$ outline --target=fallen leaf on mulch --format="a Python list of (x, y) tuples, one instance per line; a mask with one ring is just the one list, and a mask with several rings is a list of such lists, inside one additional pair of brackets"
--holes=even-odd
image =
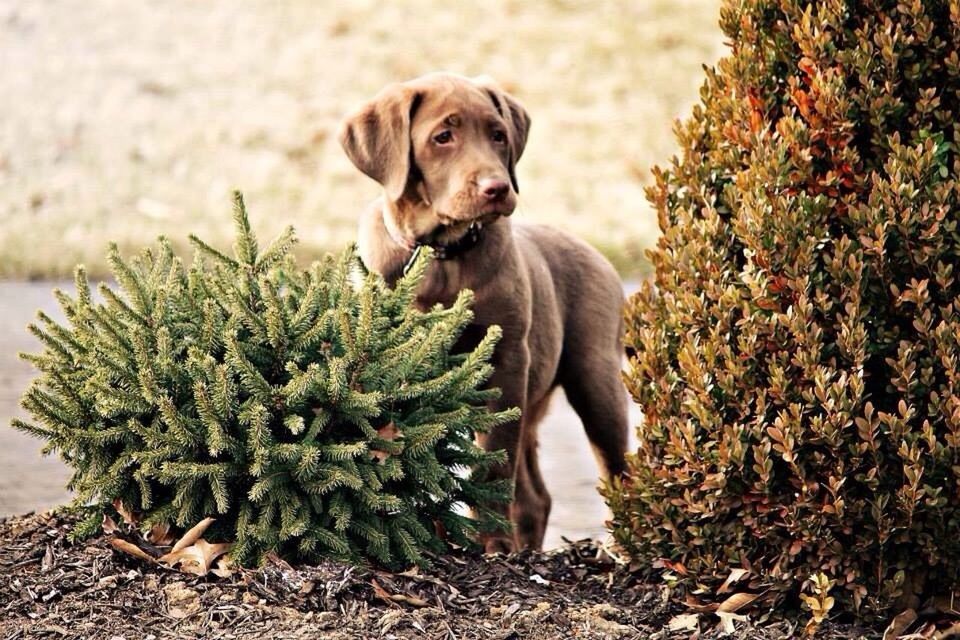
[(41, 564), (41, 571), (45, 573), (53, 569), (56, 563), (56, 558), (51, 545), (47, 544), (45, 547), (45, 552)]
[(739, 611), (754, 602), (761, 594), (743, 593), (734, 593), (718, 605), (717, 609), (717, 613), (733, 613)]
[[(129, 527), (126, 532), (116, 525), (109, 516), (105, 516), (103, 529), (105, 533), (110, 533), (109, 544), (115, 549), (149, 563), (158, 564), (197, 576), (204, 576), (210, 573), (222, 578), (232, 578), (236, 572), (236, 567), (227, 559), (221, 558), (232, 548), (232, 543), (210, 543), (201, 537), (216, 519), (208, 517), (187, 531), (180, 539), (176, 541), (168, 552), (163, 553), (163, 548), (168, 547), (173, 540), (169, 525), (155, 525), (145, 538), (135, 528)], [(124, 522), (130, 526), (138, 520), (132, 514), (130, 523), (124, 515)]]
[(375, 578), (370, 581), (374, 594), (379, 598), (387, 602), (404, 603), (417, 607), (425, 607), (429, 605), (427, 601), (417, 597), (400, 593), (392, 594), (386, 591)]
[(697, 629), (699, 625), (699, 615), (695, 613), (691, 614), (680, 614), (673, 617), (667, 622), (667, 628), (671, 631), (693, 631)]
[(115, 537), (109, 540), (109, 544), (117, 550), (150, 563), (156, 563), (157, 559), (150, 555), (132, 543), (124, 539)]
[(933, 640), (944, 640), (960, 638), (960, 622), (952, 624), (952, 626), (939, 632), (933, 636)]
[(162, 523), (154, 525), (145, 537), (148, 542), (158, 547), (170, 546), (174, 541), (174, 536), (169, 523)]
[(718, 589), (717, 594), (723, 594), (729, 591), (732, 587), (735, 584), (751, 573), (745, 569), (738, 568), (736, 569), (732, 569), (728, 577)]
[(224, 543), (212, 544), (203, 539), (199, 539), (192, 545), (175, 550), (157, 559), (157, 561), (172, 567), (179, 567), (181, 571), (199, 576), (203, 576), (210, 572), (216, 559), (229, 551), (232, 546), (232, 543)]
[(717, 615), (720, 621), (719, 626), (725, 634), (733, 634), (736, 630), (735, 621), (745, 622), (748, 620), (747, 616), (738, 614), (728, 611), (718, 611), (714, 613)]
[(198, 541), (206, 530), (216, 519), (209, 517), (203, 520), (185, 533), (173, 546), (172, 551), (176, 552), (194, 544)]
[(103, 532), (107, 534), (113, 534), (120, 530), (113, 518), (106, 514), (105, 513), (103, 517), (102, 528)]
[(883, 640), (893, 640), (903, 635), (907, 628), (915, 622), (917, 618), (916, 612), (912, 609), (907, 609), (894, 617), (890, 624), (884, 632), (883, 636)]
[(124, 505), (123, 501), (118, 498), (118, 499), (113, 500), (113, 505), (116, 510), (121, 516), (125, 524), (132, 525), (136, 525), (139, 520), (135, 514)]

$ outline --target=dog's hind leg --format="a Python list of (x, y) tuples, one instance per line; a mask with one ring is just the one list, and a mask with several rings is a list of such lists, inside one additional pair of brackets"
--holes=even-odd
[(582, 421), (586, 434), (601, 468), (601, 475), (606, 479), (622, 474), (625, 469), (625, 456), (628, 444), (629, 425), (627, 396), (620, 376), (621, 353), (599, 354), (589, 353), (565, 354), (560, 370), (562, 374), (560, 381), (568, 400)]

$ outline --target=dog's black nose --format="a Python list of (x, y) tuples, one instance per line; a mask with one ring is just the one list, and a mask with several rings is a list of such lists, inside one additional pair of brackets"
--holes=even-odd
[(483, 179), (478, 183), (479, 190), (483, 197), (490, 201), (495, 201), (502, 200), (508, 193), (510, 186), (508, 182), (498, 179)]

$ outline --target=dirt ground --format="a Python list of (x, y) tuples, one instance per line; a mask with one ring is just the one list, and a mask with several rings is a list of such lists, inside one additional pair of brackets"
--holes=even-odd
[(702, 64), (714, 64), (724, 51), (718, 26), (719, 0), (491, 0), (484, 2), (396, 1), (233, 0), (4, 0), (0, 8), (0, 278), (68, 278), (77, 261), (102, 272), (107, 241), (138, 249), (161, 233), (183, 245), (188, 230), (217, 245), (230, 241), (230, 191), (244, 190), (256, 229), (265, 239), (294, 223), (307, 251), (336, 249), (354, 238), (356, 216), (378, 189), (348, 162), (333, 135), (343, 115), (387, 84), (439, 69), (495, 77), (527, 106), (534, 120), (528, 146), (518, 168), (521, 197), (518, 217), (553, 224), (574, 232), (607, 253), (625, 274), (635, 274), (646, 265), (642, 252), (656, 237), (656, 220), (644, 197), (651, 164), (668, 162), (675, 149), (671, 121), (688, 113), (703, 81)]
[[(57, 516), (33, 516), (0, 523), (0, 639), (15, 640), (30, 638), (134, 640), (240, 638), (265, 640), (326, 638), (333, 639), (555, 640), (678, 639), (778, 640), (801, 637), (803, 621), (778, 620), (776, 614), (761, 606), (739, 610), (726, 628), (712, 611), (693, 612), (682, 604), (684, 596), (661, 583), (645, 583), (592, 542), (585, 541), (548, 553), (524, 553), (508, 557), (461, 554), (437, 558), (432, 569), (394, 574), (332, 563), (294, 568), (281, 561), (271, 561), (256, 571), (242, 571), (225, 578), (187, 576), (114, 551), (103, 537), (75, 546), (64, 540), (71, 519)], [(815, 637), (824, 640), (878, 639), (879, 632), (826, 622)]]
[[(17, 357), (18, 351), (37, 351), (37, 343), (25, 328), (39, 308), (56, 318), (61, 317), (51, 291), (55, 283), (0, 282), (0, 516), (21, 514), (33, 510), (41, 510), (66, 502), (70, 496), (64, 489), (68, 476), (67, 468), (56, 458), (40, 457), (41, 442), (9, 427), (10, 418), (27, 416), (18, 406), (19, 397), (34, 375), (31, 367)], [(547, 531), (546, 546), (550, 548), (561, 544), (563, 538), (605, 537), (603, 523), (607, 516), (606, 507), (595, 490), (597, 469), (578, 419), (559, 393), (542, 427), (541, 460), (546, 481), (554, 499), (550, 526)], [(632, 424), (639, 420), (639, 411), (633, 408)]]

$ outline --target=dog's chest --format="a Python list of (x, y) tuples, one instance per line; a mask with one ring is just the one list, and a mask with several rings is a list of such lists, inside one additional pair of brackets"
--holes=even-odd
[(461, 290), (467, 288), (475, 290), (475, 286), (464, 277), (465, 271), (459, 259), (435, 260), (428, 269), (417, 295), (417, 305), (422, 310), (428, 309), (439, 303), (447, 307), (451, 306), (455, 301)]
[(470, 323), (463, 331), (451, 350), (452, 353), (468, 353), (473, 351), (480, 343), (485, 336), (489, 327), (486, 325)]

